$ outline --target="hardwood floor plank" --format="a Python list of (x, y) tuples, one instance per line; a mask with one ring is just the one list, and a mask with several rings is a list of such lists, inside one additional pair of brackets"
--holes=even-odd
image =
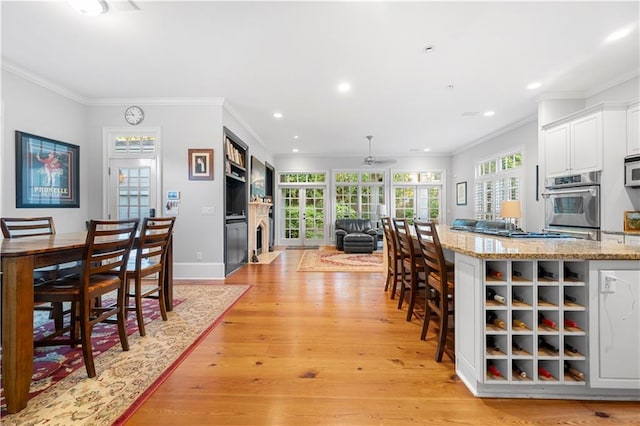
[(137, 411), (129, 421), (130, 425), (408, 425), (441, 425), (447, 423), (478, 425), (617, 424), (639, 424), (640, 403), (475, 398), (455, 374), (453, 362), (445, 357), (442, 363), (434, 362), (436, 331), (431, 327), (426, 342), (419, 339), (421, 323), (417, 320), (405, 321), (406, 309), (397, 310), (397, 300), (391, 300), (384, 290), (383, 274), (357, 273), (298, 273), (296, 268), (303, 251), (284, 251), (272, 264), (246, 265), (226, 279), (225, 284), (248, 283), (254, 286), (213, 331)]

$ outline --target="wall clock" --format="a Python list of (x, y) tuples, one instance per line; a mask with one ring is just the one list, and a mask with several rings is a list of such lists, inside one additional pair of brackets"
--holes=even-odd
[(132, 125), (136, 125), (142, 122), (144, 118), (144, 112), (140, 107), (136, 106), (129, 106), (125, 111), (124, 115), (125, 119), (128, 123)]

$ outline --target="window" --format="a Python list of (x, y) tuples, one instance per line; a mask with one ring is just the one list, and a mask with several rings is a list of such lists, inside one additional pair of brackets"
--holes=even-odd
[(361, 218), (365, 219), (378, 220), (377, 213), (377, 207), (384, 203), (384, 172), (358, 171), (343, 171), (334, 173), (335, 191), (336, 219), (353, 218)]
[[(475, 219), (482, 220), (496, 220), (501, 217), (501, 205), (503, 200), (519, 200), (521, 195), (522, 178), (523, 168), (523, 154), (519, 151), (517, 151), (482, 161), (476, 164), (475, 201)], [(519, 218), (515, 223), (519, 226)]]
[(306, 173), (302, 172), (298, 173), (294, 172), (289, 172), (280, 174), (280, 183), (325, 183), (325, 172), (319, 173)]
[(397, 218), (406, 218), (412, 220), (416, 218), (423, 220), (429, 220), (437, 222), (441, 222), (441, 207), (443, 176), (443, 172), (439, 171), (417, 171), (413, 172), (395, 172), (393, 175), (393, 188), (394, 204), (390, 215)]

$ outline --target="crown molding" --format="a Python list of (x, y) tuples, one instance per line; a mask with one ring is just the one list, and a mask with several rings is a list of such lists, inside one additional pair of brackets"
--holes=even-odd
[(586, 97), (585, 92), (581, 91), (556, 91), (552, 92), (546, 92), (539, 95), (532, 99), (537, 103), (548, 100), (562, 100), (579, 99), (583, 99)]
[(612, 88), (618, 85), (634, 78), (640, 76), (640, 69), (636, 69), (636, 70), (620, 75), (606, 83), (596, 86), (589, 90), (585, 92), (586, 97), (590, 97), (594, 95), (604, 91)]
[(240, 125), (243, 126), (246, 131), (250, 133), (255, 140), (266, 150), (266, 145), (262, 139), (253, 129), (240, 115), (231, 105), (228, 101), (223, 99), (222, 107), (236, 120), (237, 120)]
[(451, 155), (457, 155), (474, 147), (509, 132), (521, 127), (532, 122), (537, 122), (538, 114), (536, 113), (528, 116), (522, 119), (512, 123), (495, 131), (488, 134), (465, 145), (453, 151)]
[(41, 77), (3, 58), (2, 59), (2, 69), (12, 73), (21, 78), (51, 91), (78, 103), (86, 105), (88, 99), (74, 92)]
[(97, 98), (87, 100), (86, 106), (119, 106), (135, 104), (136, 105), (143, 105), (147, 106), (151, 105), (164, 106), (223, 106), (225, 99), (221, 97), (216, 97), (212, 98)]

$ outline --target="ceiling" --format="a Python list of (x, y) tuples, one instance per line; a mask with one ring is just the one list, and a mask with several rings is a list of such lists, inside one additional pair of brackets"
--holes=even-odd
[[(2, 0), (2, 63), (29, 72), (84, 99), (87, 103), (114, 98), (134, 100), (177, 98), (224, 98), (274, 155), (290, 155), (293, 148), (299, 148), (299, 155), (367, 155), (367, 135), (374, 135), (372, 146), (373, 156), (404, 156), (415, 155), (451, 153), (510, 125), (536, 116), (538, 96), (566, 92), (589, 95), (639, 74), (639, 2), (422, 2), (196, 2), (138, 1), (136, 11), (129, 2), (108, 1), (109, 13), (90, 18), (73, 10), (67, 2), (15, 2)], [(604, 43), (606, 36), (622, 28), (631, 28), (630, 35), (616, 42)], [(351, 84), (350, 92), (338, 92), (337, 85), (345, 80)], [(543, 83), (539, 89), (529, 90), (525, 87), (534, 80)], [(281, 111), (283, 118), (275, 119), (272, 113)], [(495, 111), (494, 116), (484, 117), (484, 111)], [(435, 47), (429, 54), (424, 51), (429, 44)]]

